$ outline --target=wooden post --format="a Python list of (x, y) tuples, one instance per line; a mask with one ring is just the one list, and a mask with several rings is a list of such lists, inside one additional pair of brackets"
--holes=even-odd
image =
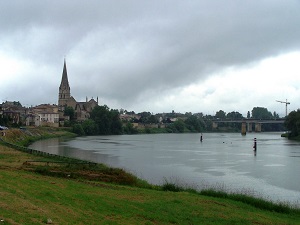
[(241, 133), (242, 135), (246, 135), (246, 122), (242, 122), (241, 129)]

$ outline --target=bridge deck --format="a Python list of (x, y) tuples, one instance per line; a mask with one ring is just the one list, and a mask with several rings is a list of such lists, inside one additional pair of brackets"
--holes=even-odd
[(253, 123), (268, 124), (266, 123), (273, 124), (283, 124), (285, 121), (285, 119), (269, 120), (256, 120), (250, 119), (248, 120), (212, 120), (212, 122), (217, 123)]

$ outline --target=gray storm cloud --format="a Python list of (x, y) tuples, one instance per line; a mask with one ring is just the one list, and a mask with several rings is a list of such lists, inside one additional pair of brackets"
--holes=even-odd
[[(300, 45), (300, 31), (299, 27), (300, 15), (300, 1), (235, 1), (231, 0), (226, 2), (214, 1), (90, 1), (86, 2), (78, 1), (1, 1), (0, 6), (0, 51), (6, 52), (20, 59), (25, 59), (38, 67), (42, 65), (44, 69), (38, 68), (34, 73), (43, 72), (42, 81), (52, 84), (42, 89), (57, 93), (54, 79), (59, 83), (62, 70), (63, 59), (66, 55), (70, 82), (72, 90), (77, 92), (72, 94), (83, 98), (87, 95), (115, 101), (127, 105), (138, 100), (150, 98), (153, 93), (160, 94), (167, 94), (178, 88), (186, 86), (207, 78), (213, 73), (231, 67), (242, 67), (268, 57), (299, 49)], [(45, 102), (49, 95), (36, 97), (36, 103)], [(23, 98), (32, 99), (31, 93), (26, 93)], [(24, 90), (25, 86), (21, 85), (20, 90)], [(53, 75), (46, 74), (50, 70)]]

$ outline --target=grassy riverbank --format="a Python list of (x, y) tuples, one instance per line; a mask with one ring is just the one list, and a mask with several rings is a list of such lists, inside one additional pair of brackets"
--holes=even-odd
[[(211, 191), (200, 193), (192, 191), (185, 191), (173, 184), (167, 184), (162, 187), (155, 187), (145, 183), (131, 176), (127, 185), (120, 185), (118, 180), (101, 179), (101, 177), (112, 178), (118, 173), (107, 175), (102, 171), (111, 170), (103, 165), (93, 165), (65, 163), (59, 164), (55, 160), (18, 151), (0, 144), (0, 193), (1, 197), (0, 206), (0, 219), (4, 220), (3, 224), (46, 224), (49, 218), (55, 224), (299, 224), (300, 218), (299, 210), (284, 210), (276, 209), (276, 205), (254, 202), (253, 198), (248, 201), (246, 197), (236, 196), (236, 200), (232, 200), (233, 196)], [(17, 142), (26, 140), (25, 136), (21, 137), (8, 137)], [(214, 195), (214, 197), (206, 195)]]
[(74, 137), (77, 135), (71, 132), (70, 133), (70, 129), (46, 127), (26, 127), (28, 128), (16, 129), (12, 129), (1, 131), (5, 132), (5, 136), (0, 137), (1, 138), (5, 141), (18, 145), (23, 146), (28, 146), (35, 141), (43, 139), (59, 137)]

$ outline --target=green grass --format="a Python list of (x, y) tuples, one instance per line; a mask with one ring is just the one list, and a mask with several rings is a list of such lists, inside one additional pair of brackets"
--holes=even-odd
[[(49, 158), (33, 155), (18, 151), (0, 144), (0, 219), (5, 220), (1, 224), (46, 224), (48, 219), (52, 220), (54, 224), (178, 224), (299, 224), (300, 218), (299, 209), (294, 209), (287, 205), (276, 204), (263, 200), (239, 194), (229, 194), (221, 191), (208, 189), (198, 192), (187, 186), (183, 186), (176, 180), (169, 180), (165, 179), (165, 183), (160, 187), (150, 185), (146, 182), (138, 179), (122, 170), (109, 168), (104, 165), (68, 164), (56, 164), (52, 162), (47, 165)], [(26, 161), (45, 161), (43, 162), (34, 162), (28, 165), (22, 165)], [(124, 178), (126, 182), (122, 183)]]
[(244, 203), (228, 199), (212, 197), (186, 192), (164, 192), (156, 190), (117, 185), (99, 182), (85, 182), (69, 179), (45, 176), (20, 170), (18, 171), (1, 170), (0, 175), (1, 179), (0, 188), (1, 201), (0, 206), (0, 217), (4, 219), (7, 224), (44, 224), (49, 217), (55, 224), (242, 224), (297, 224), (300, 220), (300, 216), (292, 213), (287, 214), (262, 210)]
[(170, 181), (165, 179), (164, 183), (161, 187), (163, 191), (181, 192), (185, 191), (186, 192), (213, 197), (233, 200), (241, 202), (255, 207), (260, 209), (274, 212), (285, 213), (291, 213), (300, 214), (300, 208), (295, 205), (288, 202), (275, 202), (268, 200), (251, 196), (246, 190), (240, 193), (228, 193), (224, 187), (207, 187), (202, 190), (198, 191), (194, 188), (181, 184), (176, 181)]
[(245, 194), (235, 193), (227, 193), (222, 191), (218, 191), (213, 189), (206, 189), (208, 190), (204, 190), (200, 191), (200, 194), (203, 195), (221, 198), (229, 199), (242, 202), (248, 204), (257, 208), (274, 212), (285, 213), (291, 213), (300, 214), (300, 209), (296, 208), (289, 203), (281, 202), (275, 202), (269, 201), (259, 198), (252, 197)]

